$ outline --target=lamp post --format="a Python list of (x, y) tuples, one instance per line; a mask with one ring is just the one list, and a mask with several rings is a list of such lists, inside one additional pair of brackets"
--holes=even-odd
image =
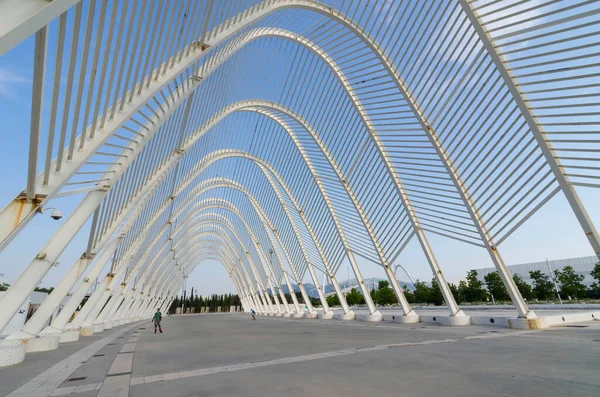
[(181, 313), (183, 316), (184, 312), (184, 306), (186, 294), (187, 275), (184, 274), (183, 278), (182, 293), (182, 300)]
[(550, 274), (550, 276), (554, 285), (557, 296), (559, 300), (560, 305), (561, 304), (563, 303), (559, 293), (559, 291), (554, 274), (553, 270), (547, 258), (546, 259), (546, 263), (548, 267)]

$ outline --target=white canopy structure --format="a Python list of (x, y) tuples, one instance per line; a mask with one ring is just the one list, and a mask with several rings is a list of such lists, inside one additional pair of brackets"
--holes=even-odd
[[(354, 318), (335, 276), (343, 262), (348, 261), (373, 319), (381, 318), (364, 282), (357, 256), (382, 266), (398, 299), (405, 322), (418, 321), (393, 273), (394, 262), (410, 241), (416, 238), (440, 287), (451, 317), (463, 317), (426, 236), (431, 233), (486, 249), (521, 318), (536, 318), (519, 292), (503, 260), (501, 244), (555, 195), (564, 195), (592, 248), (600, 257), (600, 238), (575, 188), (599, 188), (600, 168), (600, 2), (579, 0), (321, 0), (119, 0), (0, 0), (0, 54), (4, 55), (31, 35), (35, 35), (31, 120), (28, 175), (22, 193), (0, 210), (0, 252), (57, 198), (73, 195), (79, 203), (30, 262), (0, 301), (0, 330), (4, 327), (89, 219), (93, 220), (87, 244), (78, 262), (59, 264), (69, 270), (35, 314), (11, 340), (60, 334), (63, 341), (148, 315), (158, 307), (167, 309), (187, 276), (204, 260), (217, 260), (228, 272), (246, 310), (316, 316), (302, 282), (307, 274), (319, 293), (324, 319), (333, 317), (318, 279), (324, 274), (330, 279), (347, 318)], [(307, 315), (292, 293), (293, 305), (283, 295), (297, 283), (308, 308)], [(101, 283), (72, 320), (93, 281), (100, 276)], [(64, 298), (69, 297), (60, 314), (45, 326)]]

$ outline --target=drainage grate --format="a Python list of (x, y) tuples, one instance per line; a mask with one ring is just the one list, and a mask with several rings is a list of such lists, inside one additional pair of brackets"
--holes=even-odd
[(110, 343), (107, 345), (116, 345), (116, 343)]
[(74, 381), (78, 381), (86, 379), (86, 377), (74, 377), (76, 378), (71, 378), (68, 380), (69, 382)]
[(584, 325), (566, 325), (562, 327), (580, 328), (586, 328), (590, 326)]
[(97, 354), (95, 355), (91, 356), (93, 357), (101, 357), (106, 355), (104, 354)]

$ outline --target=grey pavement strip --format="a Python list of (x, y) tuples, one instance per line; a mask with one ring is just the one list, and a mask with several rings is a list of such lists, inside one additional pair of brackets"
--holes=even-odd
[(116, 376), (106, 378), (101, 387), (97, 396), (98, 397), (128, 397), (129, 393), (130, 380), (131, 376), (130, 374), (126, 375)]
[(11, 393), (6, 397), (48, 397), (80, 366), (99, 350), (122, 334), (139, 325), (139, 323), (135, 323), (117, 331), (97, 341), (82, 349), (56, 364)]
[[(413, 346), (437, 344), (442, 343), (451, 343), (465, 341), (485, 339), (493, 339), (514, 336), (526, 336), (542, 331), (516, 331), (509, 333), (501, 333), (495, 334), (477, 335), (460, 338), (446, 339), (437, 339), (418, 342), (412, 342), (391, 344), (362, 347), (321, 353), (281, 358), (258, 362), (252, 362), (208, 368), (155, 375), (151, 376), (130, 378), (130, 386), (174, 380), (192, 377), (197, 377), (216, 374), (223, 372), (231, 372), (249, 369), (279, 365), (297, 362), (301, 362), (361, 353)], [(65, 387), (56, 390), (52, 397), (57, 396), (77, 393), (91, 389), (81, 390), (70, 387)], [(86, 385), (79, 387), (90, 387), (95, 384), (97, 390), (103, 383)], [(115, 376), (106, 378), (105, 383), (106, 383)], [(114, 385), (109, 388), (114, 390)], [(122, 396), (115, 393), (114, 396)], [(122, 394), (124, 397), (128, 394)], [(99, 393), (98, 397), (102, 397)]]
[(272, 366), (290, 363), (308, 361), (367, 352), (377, 351), (412, 346), (427, 345), (443, 343), (451, 343), (483, 339), (492, 339), (523, 335), (539, 331), (517, 331), (510, 333), (503, 333), (472, 336), (460, 338), (431, 340), (416, 342), (399, 343), (356, 348), (320, 353), (275, 359), (266, 361), (227, 365), (219, 367), (205, 368), (196, 370), (162, 374), (144, 377), (139, 377), (131, 378), (130, 386), (173, 380), (192, 377), (196, 377), (215, 374), (223, 372), (231, 372), (255, 368)]
[(49, 396), (51, 397), (60, 396), (75, 393), (85, 392), (94, 390), (98, 390), (102, 387), (102, 383), (93, 383), (84, 385), (59, 388), (55, 389), (55, 391)]
[(136, 347), (137, 343), (128, 343), (124, 344), (119, 354), (126, 353), (130, 353), (134, 352)]
[(112, 364), (101, 386), (97, 397), (129, 397), (129, 392), (134, 355), (141, 332), (138, 331), (134, 332), (130, 338), (117, 355)]
[(117, 355), (112, 364), (106, 376), (121, 374), (130, 373), (132, 368), (133, 360), (134, 353), (123, 353)]
[[(104, 394), (112, 396), (128, 396), (128, 385), (126, 392), (123, 391), (125, 382), (129, 385), (133, 360), (133, 354), (138, 343), (126, 343), (123, 347), (113, 362), (105, 378), (104, 382), (83, 385), (76, 387), (67, 387), (57, 388), (49, 397), (59, 396), (94, 390), (101, 390)], [(118, 378), (113, 382), (112, 377)], [(98, 396), (102, 395), (99, 392)]]

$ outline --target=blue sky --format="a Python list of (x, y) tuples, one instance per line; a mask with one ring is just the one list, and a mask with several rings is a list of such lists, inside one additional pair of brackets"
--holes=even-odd
[[(0, 205), (4, 206), (24, 188), (27, 168), (33, 49), (33, 38), (29, 38), (0, 59), (0, 173), (1, 188), (0, 193)], [(500, 250), (507, 264), (513, 264), (545, 260), (594, 255), (564, 197), (559, 193), (515, 233), (501, 245)], [(45, 216), (38, 216), (13, 243), (0, 254), (0, 271), (10, 283), (45, 243), (44, 237), (55, 230), (59, 224)], [(456, 282), (470, 269), (491, 266), (486, 252), (482, 249), (434, 235), (428, 235), (436, 256), (449, 281)], [(233, 287), (225, 272), (215, 262), (206, 262), (188, 279), (188, 288), (192, 286), (202, 294), (231, 292)], [(52, 286), (80, 255), (85, 247), (89, 228), (88, 224), (70, 245), (60, 259), (60, 265), (50, 271), (41, 284), (47, 286)], [(430, 280), (431, 274), (418, 244), (414, 239), (398, 259), (415, 278)], [(600, 203), (598, 191), (592, 188), (577, 188), (580, 195), (594, 222), (600, 225)], [(364, 277), (384, 277), (383, 269), (359, 258)], [(52, 205), (59, 207), (67, 217), (80, 197), (69, 197), (54, 201)], [(338, 279), (344, 279), (347, 272), (343, 264)], [(49, 98), (50, 82), (46, 86), (45, 98)], [(49, 54), (54, 53), (49, 47)]]

